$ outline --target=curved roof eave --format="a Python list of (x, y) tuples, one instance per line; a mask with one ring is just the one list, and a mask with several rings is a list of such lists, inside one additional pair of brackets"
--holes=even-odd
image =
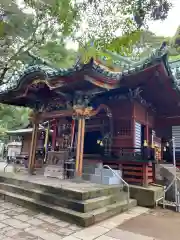
[(23, 84), (29, 84), (29, 81), (35, 80), (39, 76), (43, 78), (39, 80), (45, 80), (49, 82), (50, 84), (51, 80), (56, 79), (60, 77), (65, 78), (70, 76), (78, 72), (80, 72), (86, 69), (96, 75), (96, 74), (106, 79), (112, 79), (117, 81), (117, 84), (121, 79), (123, 77), (129, 75), (133, 75), (144, 70), (150, 66), (156, 64), (164, 59), (167, 59), (167, 53), (165, 52), (161, 52), (157, 54), (159, 55), (152, 55), (151, 57), (147, 58), (143, 61), (139, 61), (139, 66), (137, 61), (135, 64), (126, 69), (121, 66), (122, 70), (118, 72), (111, 71), (110, 69), (100, 63), (94, 61), (92, 57), (87, 64), (77, 64), (73, 67), (68, 69), (58, 69), (58, 70), (49, 66), (41, 64), (37, 65), (30, 66), (24, 71), (20, 74), (18, 75), (14, 75), (9, 83), (10, 84), (4, 84), (0, 86), (0, 96), (5, 95), (11, 92), (15, 92), (19, 90)]

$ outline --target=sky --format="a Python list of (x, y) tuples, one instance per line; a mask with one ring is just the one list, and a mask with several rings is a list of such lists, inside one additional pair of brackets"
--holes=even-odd
[(162, 21), (158, 21), (150, 23), (149, 24), (149, 30), (150, 30), (156, 34), (158, 35), (165, 36), (173, 36), (175, 33), (177, 29), (177, 28), (180, 24), (180, 0), (171, 0), (171, 1), (173, 5), (172, 9), (171, 9), (167, 18), (167, 19), (161, 22)]
[[(173, 5), (170, 11), (169, 12), (167, 19), (163, 21), (156, 21), (150, 22), (148, 23), (149, 29), (149, 30), (153, 32), (157, 35), (162, 36), (166, 36), (166, 37), (170, 36), (170, 37), (174, 35), (177, 29), (177, 28), (180, 24), (180, 0), (171, 0), (171, 2)], [(67, 47), (70, 48), (77, 48), (77, 44), (71, 41), (70, 40), (67, 44)], [(20, 6), (24, 5), (22, 4), (23, 0), (16, 0), (19, 4)]]
[[(175, 34), (177, 29), (180, 24), (180, 0), (171, 0), (171, 2), (173, 5), (170, 11), (169, 12), (167, 19), (163, 21), (153, 21), (148, 23), (149, 30), (156, 34), (156, 35), (168, 37), (170, 36), (171, 38)], [(70, 40), (67, 44), (67, 48), (76, 48), (79, 46)]]

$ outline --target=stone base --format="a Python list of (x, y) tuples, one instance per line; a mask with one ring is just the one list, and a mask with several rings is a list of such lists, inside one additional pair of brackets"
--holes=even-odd
[(139, 186), (130, 185), (130, 197), (137, 200), (137, 204), (140, 206), (154, 208), (156, 205), (156, 200), (157, 200), (163, 196), (163, 187), (157, 186), (148, 186), (147, 188)]
[[(176, 171), (173, 165), (171, 164), (160, 164), (156, 166), (156, 182), (161, 184), (167, 187), (171, 184), (174, 179), (175, 173), (179, 178), (179, 172), (174, 173)], [(166, 193), (166, 200), (170, 201), (175, 202), (175, 183), (172, 184), (172, 185)], [(178, 180), (177, 183), (177, 191), (180, 192), (180, 183)]]
[(3, 173), (0, 177), (0, 195), (4, 197), (7, 200), (26, 207), (40, 210), (51, 215), (58, 217), (63, 220), (70, 221), (85, 227), (89, 226), (125, 211), (132, 207), (136, 206), (137, 201), (131, 198), (130, 200), (129, 206), (127, 200), (127, 194), (122, 187), (118, 185), (112, 186), (107, 186), (85, 182), (80, 179), (78, 181), (62, 180), (58, 179), (46, 178), (43, 176), (30, 176), (24, 175), (8, 176)]

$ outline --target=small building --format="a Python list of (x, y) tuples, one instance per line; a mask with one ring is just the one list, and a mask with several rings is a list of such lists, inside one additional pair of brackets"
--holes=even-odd
[[(172, 152), (170, 148), (172, 141), (172, 137), (175, 137), (177, 160), (180, 160), (180, 104), (179, 77), (177, 68), (174, 68), (174, 63), (168, 63), (168, 57), (165, 49), (158, 49), (152, 56), (138, 62), (131, 61), (123, 57), (119, 56), (120, 61), (116, 65), (114, 69), (108, 69), (100, 59), (90, 59), (85, 63), (79, 63), (69, 69), (56, 69), (46, 65), (35, 65), (28, 68), (17, 78), (13, 86), (1, 86), (0, 91), (0, 102), (2, 103), (32, 108), (34, 110), (30, 116), (33, 126), (31, 146), (29, 156), (29, 169), (33, 170), (36, 159), (35, 149), (38, 144), (38, 125), (45, 121), (48, 121), (51, 129), (53, 129), (52, 144), (48, 157), (48, 163), (56, 165), (61, 164), (71, 156), (75, 158), (76, 164), (76, 174), (81, 177), (87, 166), (90, 172), (94, 172), (99, 163), (109, 166), (114, 169), (121, 169), (124, 179), (129, 183), (145, 185), (154, 182), (154, 168), (157, 161), (167, 160), (172, 161)], [(164, 155), (164, 148), (169, 151)]]
[[(13, 130), (10, 130), (6, 131), (6, 133), (9, 137), (9, 143), (7, 144), (8, 150), (9, 154), (7, 155), (10, 156), (10, 155), (16, 157), (17, 159), (21, 159), (23, 160), (24, 158), (29, 156), (31, 143), (32, 139), (33, 127), (32, 129), (31, 125), (29, 125), (25, 128)], [(42, 161), (44, 160), (45, 154), (44, 147), (45, 149), (45, 143), (46, 127), (44, 127), (41, 125), (39, 125), (38, 134), (38, 138), (36, 146), (36, 154), (39, 155), (39, 163), (35, 165), (41, 167), (42, 165)], [(51, 129), (48, 138), (48, 144), (50, 144), (52, 131)], [(16, 146), (16, 151), (13, 150), (11, 146)]]

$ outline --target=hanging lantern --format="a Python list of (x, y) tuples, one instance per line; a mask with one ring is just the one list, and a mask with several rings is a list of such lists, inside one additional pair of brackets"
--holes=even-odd
[(146, 139), (145, 141), (144, 139), (144, 142), (143, 146), (146, 147), (148, 146)]

